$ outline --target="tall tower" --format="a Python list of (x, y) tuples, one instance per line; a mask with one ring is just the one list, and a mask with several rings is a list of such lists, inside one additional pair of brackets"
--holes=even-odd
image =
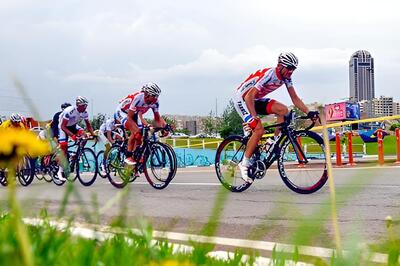
[(375, 98), (374, 73), (374, 60), (369, 52), (364, 50), (359, 50), (352, 55), (349, 62), (349, 68), (350, 90), (350, 100), (357, 102), (364, 100), (370, 100)]

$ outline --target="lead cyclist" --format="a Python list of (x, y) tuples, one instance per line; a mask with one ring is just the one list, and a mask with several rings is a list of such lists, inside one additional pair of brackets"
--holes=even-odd
[[(245, 129), (251, 130), (252, 134), (247, 144), (243, 160), (239, 164), (242, 179), (250, 184), (254, 180), (248, 176), (248, 169), (250, 165), (250, 159), (257, 145), (261, 139), (264, 133), (264, 128), (258, 115), (266, 115), (273, 114), (277, 115), (277, 123), (282, 123), (289, 111), (287, 106), (273, 99), (267, 98), (266, 96), (280, 87), (284, 84), (294, 105), (307, 115), (311, 119), (316, 120), (319, 114), (318, 111), (310, 111), (297, 94), (293, 86), (291, 77), (298, 64), (298, 59), (293, 53), (287, 52), (282, 52), (278, 58), (278, 63), (276, 67), (266, 68), (258, 70), (252, 74), (237, 88), (236, 93), (233, 99), (235, 108), (243, 120), (243, 124)], [(276, 127), (275, 136), (279, 135), (280, 129)]]

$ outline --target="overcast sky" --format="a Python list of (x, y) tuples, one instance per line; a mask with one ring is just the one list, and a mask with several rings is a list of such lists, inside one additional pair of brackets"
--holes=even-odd
[[(251, 73), (260, 68), (275, 66), (278, 54), (282, 51), (291, 51), (299, 57), (299, 67), (293, 75), (294, 87), (305, 102), (333, 103), (349, 96), (348, 61), (354, 52), (361, 49), (369, 51), (375, 59), (375, 79), (376, 95), (388, 95), (400, 101), (399, 84), (396, 77), (400, 72), (400, 17), (398, 13), (400, 5), (398, 0), (386, 1), (354, 0), (324, 1), (290, 0), (284, 1), (224, 0), (214, 1), (166, 0), (126, 1), (74, 0), (0, 0), (0, 115), (14, 111), (25, 112), (29, 111), (13, 85), (11, 76), (17, 77), (25, 86), (28, 94), (38, 108), (42, 119), (47, 119), (58, 110), (61, 102), (72, 101), (78, 95), (86, 96), (91, 102), (90, 111), (111, 114), (120, 99), (129, 93), (140, 89), (141, 85), (150, 81), (156, 82), (162, 89), (160, 112), (172, 114), (194, 114), (205, 115), (215, 108), (215, 103), (218, 98), (218, 112), (222, 111), (238, 85)], [(281, 88), (270, 96), (290, 105), (285, 87)]]

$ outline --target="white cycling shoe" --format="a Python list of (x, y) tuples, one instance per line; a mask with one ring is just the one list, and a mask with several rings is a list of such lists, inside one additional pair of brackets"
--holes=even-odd
[(241, 177), (245, 182), (250, 184), (253, 183), (253, 179), (248, 176), (248, 166), (242, 165), (242, 163), (241, 161), (238, 165), (241, 173)]
[(67, 180), (64, 175), (65, 175), (64, 172), (60, 166), (58, 173), (57, 174), (57, 178), (61, 181), (65, 181)]

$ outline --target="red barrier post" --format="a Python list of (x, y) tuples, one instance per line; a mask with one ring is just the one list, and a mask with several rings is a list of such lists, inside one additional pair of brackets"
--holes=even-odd
[[(301, 137), (297, 137), (297, 141), (301, 149), (304, 151), (302, 148), (302, 144)], [(299, 168), (303, 168), (305, 167), (304, 163), (299, 163), (298, 166)], [(300, 154), (299, 153), (300, 160), (304, 160), (303, 156)]]
[(398, 128), (396, 128), (395, 132), (396, 136), (397, 150), (397, 157), (396, 164), (400, 164), (400, 129)]
[(353, 166), (357, 164), (354, 162), (352, 142), (352, 132), (348, 132), (348, 154), (349, 160), (348, 165)]
[(384, 155), (383, 140), (383, 136), (382, 129), (378, 129), (377, 131), (378, 145), (378, 161), (379, 165), (383, 165), (384, 163)]
[(336, 143), (336, 165), (338, 166), (342, 166), (342, 161), (341, 146), (340, 139), (340, 135), (337, 131), (336, 135), (336, 139), (335, 137)]

